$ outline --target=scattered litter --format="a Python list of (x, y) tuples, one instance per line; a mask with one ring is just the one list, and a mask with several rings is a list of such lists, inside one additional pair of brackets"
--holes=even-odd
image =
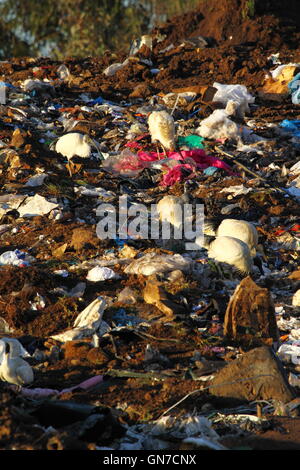
[[(0, 398), (1, 447), (10, 450), (141, 450), (186, 451), (198, 455), (201, 450), (298, 446), (297, 426), (300, 359), (299, 279), (300, 124), (297, 105), (300, 101), (299, 31), (296, 0), (291, 0), (284, 22), (280, 11), (268, 2), (239, 2), (203, 1), (196, 11), (168, 19), (126, 46), (127, 30), (121, 50), (106, 51), (94, 58), (17, 57), (1, 61), (0, 210)], [(132, 10), (126, 6), (120, 28)], [(150, 10), (143, 10), (139, 18), (149, 19)]]
[(35, 261), (34, 257), (33, 257), (24, 252), (17, 249), (13, 251), (8, 251), (1, 254), (0, 257), (0, 266), (10, 265), (13, 266), (23, 267), (28, 266), (33, 262)]

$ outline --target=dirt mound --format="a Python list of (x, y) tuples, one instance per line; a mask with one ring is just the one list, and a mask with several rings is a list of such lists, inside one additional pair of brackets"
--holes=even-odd
[(164, 42), (164, 46), (191, 37), (201, 36), (214, 38), (218, 43), (237, 44), (248, 42), (259, 42), (260, 46), (267, 48), (279, 48), (283, 47), (294, 48), (298, 46), (300, 35), (300, 13), (298, 1), (292, 0), (284, 3), (277, 1), (260, 2), (253, 0), (225, 0), (221, 2), (217, 0), (203, 0), (200, 4), (198, 10), (171, 19), (155, 31), (161, 34), (167, 34), (167, 38)]

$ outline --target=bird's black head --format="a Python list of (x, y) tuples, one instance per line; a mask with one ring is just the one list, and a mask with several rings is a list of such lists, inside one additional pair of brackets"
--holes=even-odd
[(259, 256), (258, 255), (253, 258), (253, 264), (258, 267), (259, 270), (261, 275), (263, 276), (265, 274), (263, 269), (262, 262)]

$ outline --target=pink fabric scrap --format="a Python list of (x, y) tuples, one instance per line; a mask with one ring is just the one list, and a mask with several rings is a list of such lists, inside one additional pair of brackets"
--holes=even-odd
[[(178, 182), (182, 181), (183, 177), (182, 169), (186, 169), (190, 170), (193, 172), (195, 170), (194, 169), (191, 165), (187, 164), (178, 164), (172, 168), (165, 174), (164, 174), (162, 179), (161, 182), (162, 186), (171, 186)], [(192, 173), (188, 176), (188, 180), (192, 177), (194, 173)]]
[[(76, 389), (80, 389), (84, 391), (87, 391), (93, 388), (104, 380), (102, 375), (98, 375), (84, 381), (79, 384), (72, 387), (61, 390), (61, 391), (53, 389), (41, 388), (33, 388), (33, 389), (21, 387), (20, 393), (24, 396), (31, 398), (45, 398), (51, 396), (56, 396), (71, 392)], [(15, 391), (19, 391), (19, 387), (12, 385), (11, 388)]]
[[(205, 169), (210, 166), (214, 166), (218, 168), (221, 168), (231, 173), (233, 172), (229, 165), (224, 162), (216, 157), (208, 156), (203, 149), (193, 149), (191, 150), (184, 150), (180, 152), (176, 152), (172, 151), (167, 152), (167, 157), (172, 159), (179, 160), (192, 159), (196, 162), (198, 169)], [(138, 154), (139, 158), (144, 161), (154, 161), (165, 157), (163, 153), (158, 154), (155, 152), (151, 152), (139, 151)]]
[[(182, 170), (185, 168), (193, 171), (197, 170), (204, 170), (209, 167), (214, 167), (222, 169), (233, 175), (235, 174), (229, 165), (216, 157), (210, 156), (206, 154), (205, 150), (201, 149), (192, 149), (188, 150), (183, 150), (179, 152), (171, 151), (166, 152), (166, 154), (154, 152), (150, 152), (139, 150), (136, 155), (125, 159), (113, 167), (120, 172), (126, 170), (134, 170), (143, 168), (143, 163), (147, 162), (151, 162), (167, 158), (183, 162), (184, 161), (186, 163), (181, 163), (168, 170), (166, 174), (163, 177), (161, 183), (164, 186), (170, 186), (181, 181), (184, 177)], [(126, 146), (136, 149), (141, 149), (142, 146), (136, 141), (133, 141), (126, 144)], [(195, 168), (192, 167), (195, 162)], [(190, 175), (189, 178), (190, 178), (195, 175)]]

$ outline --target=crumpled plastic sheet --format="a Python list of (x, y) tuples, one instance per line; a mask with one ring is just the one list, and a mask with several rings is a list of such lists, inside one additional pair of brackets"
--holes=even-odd
[(206, 417), (200, 416), (193, 416), (189, 415), (182, 417), (164, 416), (153, 422), (148, 424), (139, 424), (130, 427), (125, 436), (121, 440), (119, 450), (158, 450), (169, 449), (171, 442), (181, 441), (184, 443), (190, 443), (196, 446), (217, 450), (223, 450), (227, 449), (218, 443), (220, 437), (212, 427), (211, 423)]
[(280, 360), (285, 363), (289, 363), (290, 362), (296, 365), (300, 365), (300, 341), (295, 341), (291, 343), (293, 344), (287, 343), (285, 343), (280, 346), (277, 352), (277, 354)]
[(164, 186), (171, 186), (175, 184), (176, 182), (180, 182), (185, 179), (186, 175), (186, 170), (191, 173), (186, 177), (189, 179), (193, 177), (195, 168), (192, 165), (188, 164), (179, 164), (168, 170), (166, 174), (164, 174), (161, 181), (161, 185)]
[(135, 154), (128, 149), (126, 149), (119, 154), (121, 155), (114, 156), (110, 156), (102, 162), (102, 167), (108, 171), (119, 175), (131, 177), (136, 177), (143, 169), (148, 166), (140, 159), (138, 155)]
[(43, 173), (41, 174), (37, 174), (30, 177), (25, 185), (25, 187), (36, 187), (41, 186), (44, 182), (48, 175), (47, 173)]
[(212, 86), (218, 90), (213, 97), (213, 101), (221, 102), (226, 105), (230, 99), (238, 103), (240, 107), (242, 112), (249, 112), (249, 104), (254, 103), (255, 99), (248, 91), (246, 86), (242, 85), (234, 85), (230, 84), (226, 85), (218, 83), (219, 82), (214, 82)]
[(96, 266), (89, 271), (86, 277), (87, 280), (92, 282), (96, 282), (103, 281), (116, 278), (117, 277), (115, 272), (111, 269), (107, 267)]
[(197, 135), (190, 135), (188, 136), (179, 136), (177, 140), (179, 146), (186, 146), (190, 148), (190, 149), (194, 149), (198, 148), (199, 149), (203, 149), (204, 147), (203, 142), (204, 140), (205, 139)]
[(300, 104), (300, 73), (298, 73), (288, 85), (288, 87), (292, 95), (292, 103), (295, 104)]
[(222, 109), (217, 109), (209, 116), (205, 119), (201, 121), (200, 125), (196, 131), (199, 135), (205, 138), (212, 139), (231, 139), (241, 143), (241, 132), (237, 124), (229, 118), (227, 111)]
[(253, 188), (247, 188), (243, 185), (235, 185), (225, 188), (223, 188), (220, 192), (228, 193), (232, 193), (234, 197), (240, 195), (244, 194), (248, 194), (249, 192), (253, 191)]
[(35, 196), (27, 198), (18, 209), (20, 217), (32, 217), (41, 215), (45, 215), (55, 209), (59, 206), (59, 202), (54, 202), (48, 201), (45, 197), (38, 195), (40, 194), (35, 194)]
[(17, 249), (13, 251), (7, 251), (1, 254), (0, 259), (0, 266), (3, 265), (10, 265), (14, 266), (23, 267), (29, 266), (32, 261), (36, 261), (34, 260), (36, 259), (26, 253)]
[[(175, 184), (171, 182), (181, 181), (179, 173), (180, 168), (181, 169), (185, 167), (181, 165), (190, 165), (185, 168), (192, 170), (191, 161), (196, 163), (196, 170), (204, 170), (209, 167), (214, 167), (225, 170), (230, 174), (234, 174), (230, 166), (221, 160), (216, 157), (208, 156), (203, 149), (194, 149), (192, 150), (183, 150), (180, 152), (172, 152), (174, 151), (167, 152), (167, 157), (174, 160), (180, 160), (184, 162), (188, 159), (189, 163), (182, 164), (176, 168), (176, 165), (173, 169), (169, 170), (169, 177), (165, 176), (162, 181), (162, 185), (166, 185)], [(158, 159), (156, 152), (150, 152), (138, 151), (138, 157), (144, 161), (154, 161)]]
[(148, 276), (157, 273), (163, 273), (173, 271), (178, 269), (184, 271), (190, 271), (192, 264), (192, 258), (184, 257), (179, 254), (171, 255), (158, 255), (153, 252), (146, 254), (139, 258), (133, 261), (125, 268), (124, 272), (127, 274), (142, 274)]

